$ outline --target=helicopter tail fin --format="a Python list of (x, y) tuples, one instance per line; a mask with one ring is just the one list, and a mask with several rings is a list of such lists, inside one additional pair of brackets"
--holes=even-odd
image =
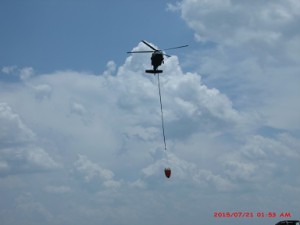
[(145, 70), (146, 73), (155, 74), (161, 73), (164, 71), (162, 70)]

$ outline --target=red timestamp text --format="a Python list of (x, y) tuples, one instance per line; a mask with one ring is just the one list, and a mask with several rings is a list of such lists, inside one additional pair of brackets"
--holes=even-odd
[(214, 212), (213, 213), (213, 217), (216, 218), (274, 218), (278, 217), (283, 218), (288, 218), (292, 217), (292, 214), (289, 212), (278, 212), (280, 213), (272, 212), (260, 212), (242, 211), (236, 211), (230, 212), (220, 211), (216, 211)]
[(213, 213), (214, 218), (252, 218), (254, 217), (254, 213), (252, 212), (245, 212), (247, 211), (243, 212), (239, 211), (231, 212), (217, 212), (217, 211)]

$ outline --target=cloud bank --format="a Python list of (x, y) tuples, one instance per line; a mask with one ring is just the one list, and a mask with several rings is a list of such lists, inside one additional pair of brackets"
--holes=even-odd
[(221, 1), (183, 0), (176, 4), (169, 4), (169, 9), (180, 13), (181, 17), (194, 32), (195, 38), (204, 48), (195, 50), (194, 54), (188, 58), (188, 63), (194, 65), (200, 74), (205, 77), (205, 82), (210, 86), (216, 87), (228, 95), (238, 108), (253, 108), (265, 117), (267, 125), (281, 129), (299, 129), (299, 116), (296, 112), (300, 109), (298, 98), (299, 94), (299, 62), (300, 34), (297, 26), (300, 20), (299, 7), (299, 1), (250, 1)]

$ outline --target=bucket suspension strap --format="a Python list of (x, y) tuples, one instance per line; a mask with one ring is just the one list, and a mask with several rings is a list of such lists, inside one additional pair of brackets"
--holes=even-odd
[(160, 87), (160, 83), (159, 72), (157, 75), (158, 79), (158, 83), (159, 95), (160, 100), (161, 114), (161, 121), (162, 125), (163, 137), (164, 142), (165, 150), (167, 150), (166, 141), (165, 134), (164, 123), (163, 108), (162, 103), (161, 92)]

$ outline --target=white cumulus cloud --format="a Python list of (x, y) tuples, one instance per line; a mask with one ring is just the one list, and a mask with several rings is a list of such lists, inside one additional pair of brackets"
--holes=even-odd
[[(149, 55), (128, 55), (123, 65), (117, 66), (109, 61), (107, 70), (101, 75), (74, 71), (61, 71), (45, 74), (36, 74), (24, 83), (16, 83), (13, 92), (6, 87), (7, 83), (1, 83), (0, 95), (1, 107), (1, 137), (5, 144), (1, 145), (0, 170), (8, 177), (14, 175), (23, 181), (22, 191), (31, 193), (33, 199), (41, 199), (30, 202), (33, 210), (39, 210), (49, 216), (56, 215), (55, 223), (59, 224), (65, 222), (98, 221), (119, 224), (124, 221), (139, 224), (142, 220), (152, 225), (157, 217), (166, 223), (190, 221), (198, 221), (195, 215), (207, 216), (206, 221), (214, 221), (206, 215), (220, 208), (226, 208), (230, 204), (241, 209), (245, 207), (245, 198), (250, 208), (256, 208), (258, 199), (253, 197), (253, 193), (263, 193), (261, 201), (265, 201), (267, 209), (278, 202), (269, 192), (277, 195), (284, 190), (290, 190), (286, 197), (290, 205), (287, 210), (292, 210), (299, 202), (293, 195), (300, 191), (292, 187), (299, 185), (297, 172), (299, 168), (297, 162), (299, 142), (296, 133), (272, 127), (268, 130), (266, 118), (259, 113), (243, 107), (237, 107), (232, 96), (218, 88), (207, 85), (202, 75), (197, 72), (183, 72), (177, 57), (166, 58), (161, 68), (165, 71), (160, 77), (167, 143), (167, 150), (164, 150), (157, 80), (157, 76), (145, 74), (144, 70), (150, 67)], [(48, 171), (47, 177), (42, 173), (27, 174), (29, 179), (23, 179), (22, 171)], [(163, 170), (169, 166), (173, 172), (170, 179), (165, 178)], [(16, 199), (20, 194), (19, 190), (8, 190), (3, 186)], [(24, 212), (23, 208), (16, 209), (15, 205), (10, 205), (8, 211), (18, 210)], [(133, 49), (142, 51), (146, 47), (141, 43)], [(264, 190), (267, 181), (269, 185), (270, 190)], [(169, 215), (162, 215), (168, 209)], [(252, 65), (250, 60), (244, 65)], [(66, 218), (65, 214), (73, 216)]]

